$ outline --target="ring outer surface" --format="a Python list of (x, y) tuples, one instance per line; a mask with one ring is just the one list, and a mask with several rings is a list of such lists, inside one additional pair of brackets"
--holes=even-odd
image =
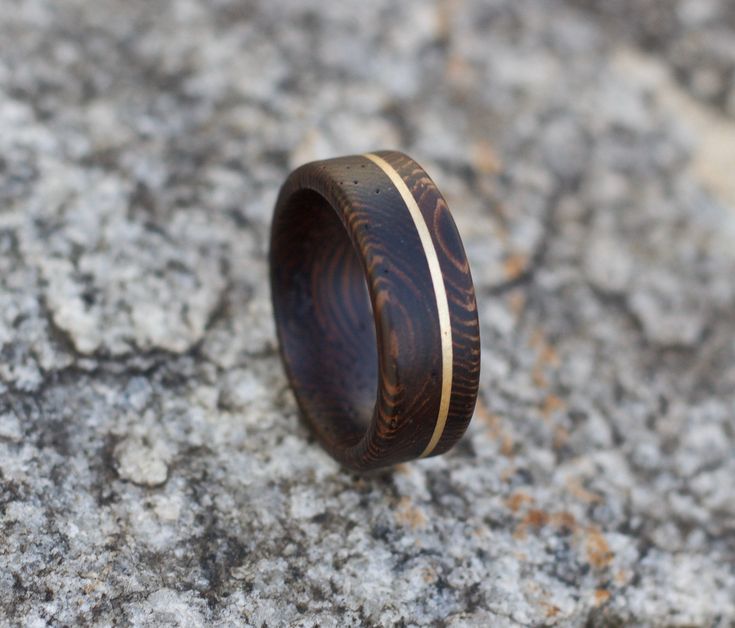
[[(423, 168), (405, 154), (395, 151), (376, 152), (307, 163), (292, 172), (281, 188), (274, 213), (270, 250), (272, 296), (281, 355), (302, 414), (325, 449), (342, 464), (354, 470), (363, 471), (446, 452), (462, 437), (473, 415), (479, 386), (480, 342), (476, 300), (469, 266), (461, 239), (443, 196)], [(299, 318), (286, 310), (279, 286), (284, 283), (281, 274), (290, 271), (281, 264), (285, 252), (279, 248), (280, 233), (288, 229), (295, 212), (309, 209), (294, 207), (293, 196), (305, 190), (315, 192), (336, 212), (360, 260), (372, 309), (377, 343), (377, 397), (366, 430), (347, 436), (331, 427), (345, 419), (336, 407), (319, 398), (326, 393), (295, 378), (292, 360), (304, 358), (288, 354), (287, 334), (299, 334)], [(319, 369), (318, 361), (340, 350), (339, 343), (324, 343), (324, 355), (314, 356), (313, 368)]]

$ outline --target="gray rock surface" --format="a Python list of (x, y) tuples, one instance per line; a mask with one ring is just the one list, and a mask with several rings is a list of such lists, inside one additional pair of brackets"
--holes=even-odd
[[(630, 3), (545, 0), (449, 0), (440, 2), (178, 1), (0, 0), (0, 623), (10, 625), (449, 625), (732, 625), (735, 620), (735, 241), (732, 167), (724, 170), (715, 150), (732, 134), (733, 11), (729, 0)], [(467, 436), (451, 454), (365, 477), (344, 472), (314, 443), (298, 417), (276, 353), (267, 282), (266, 241), (276, 190), (291, 167), (306, 160), (387, 147), (401, 148), (425, 164), (447, 196), (468, 248), (479, 296), (483, 342), (481, 401)]]

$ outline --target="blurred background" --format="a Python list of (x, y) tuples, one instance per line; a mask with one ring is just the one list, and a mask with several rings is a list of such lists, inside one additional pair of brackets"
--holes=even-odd
[[(729, 0), (454, 0), (392, 2), (234, 1), (0, 0), (0, 616), (29, 625), (76, 623), (318, 625), (731, 625), (735, 620), (735, 7)], [(483, 343), (481, 398), (468, 435), (451, 454), (368, 477), (348, 475), (325, 455), (300, 423), (277, 356), (267, 283), (267, 241), (274, 198), (289, 169), (310, 160), (390, 147), (406, 152), (425, 166), (448, 199), (469, 254), (478, 295)]]

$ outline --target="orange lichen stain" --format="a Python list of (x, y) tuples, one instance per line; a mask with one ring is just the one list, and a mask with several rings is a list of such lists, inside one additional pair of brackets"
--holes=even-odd
[[(572, 533), (575, 544), (584, 551), (587, 561), (595, 570), (602, 570), (610, 566), (614, 558), (614, 554), (600, 528), (596, 526), (584, 526), (579, 524), (573, 514), (566, 511), (550, 513), (538, 508), (527, 508), (513, 531), (513, 539), (522, 540), (526, 538), (530, 532), (538, 532), (543, 529), (549, 527), (553, 529), (558, 533)], [(523, 511), (526, 506), (534, 502), (533, 497), (521, 492), (515, 492), (506, 500), (506, 504), (513, 513)], [(627, 583), (627, 575), (623, 572), (618, 572), (615, 578), (618, 583)], [(601, 589), (598, 596), (611, 595), (606, 591)]]
[[(445, 41), (452, 35), (453, 15), (453, 11), (456, 10), (456, 3), (452, 1), (448, 1), (444, 0), (439, 2), (436, 6), (435, 34), (441, 41)], [(452, 56), (456, 56), (457, 53), (453, 51)]]
[(478, 397), (476, 405), (476, 415), (482, 420), (488, 424), (491, 429), (496, 429), (499, 418), (490, 412), (481, 397)]
[(570, 513), (562, 510), (561, 512), (552, 514), (551, 519), (552, 526), (553, 525), (561, 530), (572, 532), (576, 529), (577, 525), (575, 517)]
[(533, 333), (528, 344), (537, 352), (537, 358), (533, 367), (531, 375), (534, 385), (539, 388), (548, 388), (548, 383), (546, 373), (547, 369), (559, 367), (560, 360), (556, 350), (548, 340), (542, 329), (536, 328)]
[(557, 606), (553, 604), (546, 602), (541, 602), (541, 606), (545, 609), (545, 613), (547, 617), (554, 617), (561, 613), (561, 609)]
[(560, 360), (556, 350), (549, 342), (544, 339), (544, 344), (540, 347), (539, 356), (539, 361), (543, 364), (555, 367), (559, 366)]
[(611, 593), (607, 590), (603, 588), (599, 588), (595, 590), (594, 597), (594, 606), (599, 607), (610, 599)]
[(514, 476), (516, 472), (516, 468), (515, 465), (510, 465), (501, 471), (500, 476), (501, 481), (505, 483), (510, 481)]
[(514, 444), (512, 438), (502, 426), (502, 421), (500, 417), (490, 412), (484, 403), (482, 399), (478, 399), (476, 406), (476, 414), (481, 420), (487, 424), (490, 437), (494, 440), (500, 440), (500, 451), (502, 455), (509, 457), (513, 455), (514, 451)]
[(540, 389), (544, 389), (548, 387), (548, 381), (544, 373), (544, 367), (538, 364), (534, 366), (531, 374), (531, 378), (533, 383), (535, 387)]
[(507, 279), (512, 280), (516, 279), (527, 270), (528, 260), (527, 256), (517, 253), (512, 253), (504, 260), (504, 271)]
[(395, 514), (396, 520), (401, 524), (409, 527), (413, 529), (420, 529), (425, 527), (427, 523), (427, 518), (421, 509), (414, 504), (409, 497), (404, 496), (400, 500), (396, 509)]
[(449, 82), (456, 88), (461, 88), (466, 87), (467, 83), (471, 81), (472, 73), (472, 69), (469, 63), (462, 57), (456, 54), (452, 54), (449, 58), (446, 65), (446, 76)]
[(545, 418), (549, 418), (550, 416), (558, 411), (562, 410), (566, 407), (566, 403), (558, 396), (552, 393), (548, 395), (543, 402), (541, 409), (542, 414)]
[(507, 432), (503, 431), (501, 437), (501, 442), (500, 451), (503, 456), (507, 457), (511, 457), (515, 452), (515, 447), (512, 439)]
[(513, 537), (517, 539), (522, 539), (526, 538), (529, 529), (535, 530), (539, 530), (547, 525), (551, 518), (549, 514), (542, 510), (538, 509), (529, 509), (521, 521), (516, 527), (513, 533)]
[(527, 513), (523, 521), (524, 524), (536, 528), (540, 528), (546, 526), (550, 520), (550, 515), (544, 511), (539, 509), (530, 509)]
[(522, 314), (525, 308), (526, 302), (526, 297), (522, 291), (518, 290), (509, 293), (507, 297), (508, 302), (511, 310), (517, 319)]
[(633, 575), (629, 571), (621, 570), (616, 573), (614, 577), (615, 581), (618, 585), (627, 585)]
[(578, 479), (572, 478), (567, 481), (567, 490), (576, 498), (586, 503), (598, 503), (602, 501), (602, 497), (598, 494), (585, 488)]
[(484, 527), (476, 527), (471, 532), (472, 536), (479, 538), (483, 538), (487, 536), (487, 529)]
[(535, 328), (530, 341), (530, 346), (536, 350), (542, 363), (554, 366), (559, 365), (559, 359), (556, 350), (549, 341), (544, 331), (540, 328)]
[(529, 341), (530, 346), (538, 351), (541, 346), (546, 343), (546, 336), (544, 332), (541, 328), (536, 327), (533, 331), (531, 337)]
[(518, 491), (509, 496), (506, 500), (506, 504), (512, 512), (517, 512), (524, 504), (534, 502), (533, 498), (527, 494), (520, 491)]
[[(572, 533), (576, 535), (579, 530), (579, 526), (575, 518), (571, 513), (564, 511), (550, 513), (537, 508), (529, 508), (518, 523), (513, 532), (513, 537), (517, 540), (525, 539), (530, 531), (538, 531), (550, 525), (559, 533)], [(522, 509), (525, 505), (533, 503), (534, 499), (530, 496), (516, 492), (505, 501), (511, 511), (516, 512)]]
[(565, 446), (568, 441), (569, 437), (569, 432), (563, 427), (557, 426), (554, 431), (553, 442), (553, 446), (555, 449), (559, 449)]
[(422, 577), (425, 582), (429, 584), (432, 584), (437, 581), (437, 574), (435, 570), (431, 567), (427, 567), (422, 570)]
[(478, 142), (471, 147), (471, 155), (473, 164), (480, 173), (488, 175), (496, 174), (501, 171), (503, 165), (501, 160), (490, 144), (487, 142)]
[(585, 547), (588, 561), (595, 569), (603, 569), (609, 566), (613, 559), (614, 555), (601, 531), (596, 526), (592, 526), (587, 529), (587, 534)]

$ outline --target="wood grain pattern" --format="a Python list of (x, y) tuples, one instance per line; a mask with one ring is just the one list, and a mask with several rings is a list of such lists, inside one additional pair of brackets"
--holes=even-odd
[(377, 154), (366, 154), (388, 177), (401, 195), (403, 201), (410, 213), (420, 238), (429, 269), (435, 296), (439, 321), (442, 358), (442, 383), (439, 410), (431, 439), (420, 456), (425, 457), (432, 452), (442, 435), (448, 415), (453, 377), (453, 357), (451, 323), (447, 296), (437, 252), (426, 221), (411, 191), (394, 167)]
[(471, 418), (477, 394), (480, 362), (479, 326), (471, 275), (461, 240), (442, 195), (423, 169), (407, 156), (390, 150), (363, 156), (351, 156), (307, 164), (292, 172), (281, 189), (274, 214), (270, 252), (272, 297), (282, 357), (301, 412), (324, 447), (343, 464), (355, 470), (366, 470), (446, 451), (462, 436)]

